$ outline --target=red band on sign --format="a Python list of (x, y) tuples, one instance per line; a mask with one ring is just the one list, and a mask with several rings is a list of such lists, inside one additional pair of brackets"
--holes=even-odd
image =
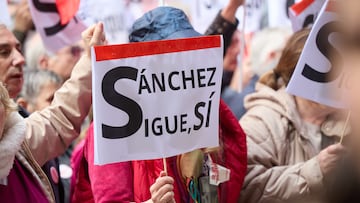
[(193, 38), (189, 38), (172, 40), (166, 40), (146, 42), (142, 42), (126, 44), (118, 45), (98, 46), (94, 47), (96, 55), (96, 61), (99, 61), (117, 59), (135, 57), (151, 55), (171, 53), (185, 51), (204, 49), (221, 47), (221, 36), (205, 36)]
[(326, 7), (326, 11), (331, 12), (335, 12), (336, 10), (336, 1), (329, 1)]
[(291, 10), (293, 10), (295, 12), (296, 16), (303, 12), (303, 11), (311, 5), (314, 1), (315, 0), (302, 0), (301, 2), (297, 3), (292, 6), (291, 5)]

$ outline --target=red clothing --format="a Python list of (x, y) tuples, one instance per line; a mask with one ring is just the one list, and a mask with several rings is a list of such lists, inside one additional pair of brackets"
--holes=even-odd
[(10, 172), (9, 176), (7, 177), (8, 183), (7, 185), (0, 184), (0, 192), (1, 202), (21, 203), (28, 202), (45, 203), (49, 202), (43, 191), (41, 187), (37, 181), (25, 167), (19, 162), (16, 157), (13, 167)]
[[(93, 126), (91, 125), (88, 131), (83, 152), (84, 155), (79, 170), (72, 202), (142, 202), (151, 198), (149, 189), (163, 169), (163, 160), (137, 161), (126, 162), (99, 166), (94, 166), (94, 141)], [(223, 150), (218, 154), (218, 158), (214, 159), (217, 163), (226, 167), (231, 170), (229, 181), (219, 185), (219, 202), (237, 202), (239, 198), (242, 185), (246, 172), (247, 163), (246, 142), (245, 135), (237, 120), (225, 104), (221, 101), (220, 106), (220, 133), (219, 133), (221, 145)], [(168, 174), (175, 179), (174, 190), (176, 202), (190, 202), (190, 198), (177, 169), (177, 157), (167, 158)]]

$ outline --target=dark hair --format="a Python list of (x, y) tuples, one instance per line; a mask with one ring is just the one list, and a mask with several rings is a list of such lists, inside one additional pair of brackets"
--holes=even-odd
[[(278, 65), (271, 71), (265, 74), (260, 78), (259, 82), (268, 86), (277, 91), (283, 84), (287, 85), (289, 82), (292, 75), (294, 71), (303, 49), (310, 32), (310, 29), (304, 29), (295, 33), (290, 37), (285, 46), (279, 61)], [(282, 83), (278, 81), (282, 78)]]

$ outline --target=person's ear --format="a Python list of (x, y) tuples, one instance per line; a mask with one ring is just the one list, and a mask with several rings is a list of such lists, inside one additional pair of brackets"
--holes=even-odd
[(23, 108), (27, 110), (28, 106), (28, 101), (26, 101), (23, 97), (19, 97), (16, 101), (17, 104)]
[(281, 56), (282, 52), (280, 51), (272, 51), (268, 54), (267, 58), (266, 62), (267, 60), (267, 62), (272, 61), (276, 59), (279, 59)]
[(268, 56), (268, 60), (274, 60), (277, 56), (277, 55), (276, 51), (271, 51), (273, 52), (270, 52)]
[(44, 55), (41, 55), (38, 60), (39, 69), (47, 69), (49, 65), (49, 55), (48, 57), (45, 53)]

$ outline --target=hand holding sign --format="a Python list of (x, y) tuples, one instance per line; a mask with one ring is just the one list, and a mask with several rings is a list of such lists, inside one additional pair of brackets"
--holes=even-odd
[(330, 145), (330, 146), (321, 151), (317, 157), (320, 166), (321, 172), (322, 170), (323, 175), (325, 175), (331, 172), (335, 168), (338, 163), (338, 162), (342, 157), (342, 156), (346, 150), (345, 147), (340, 144), (333, 144), (335, 145)]
[(104, 27), (102, 22), (100, 22), (91, 26), (83, 32), (82, 33), (82, 37), (85, 47), (85, 53), (89, 58), (91, 55), (91, 47), (93, 46), (100, 45), (104, 45), (106, 44), (106, 40), (104, 31)]
[(170, 203), (175, 203), (173, 188), (174, 189), (173, 183), (174, 185), (174, 180), (172, 177), (168, 176), (167, 176), (165, 172), (161, 172), (160, 176), (158, 177), (156, 181), (150, 188), (151, 196), (151, 201), (149, 202), (155, 203), (159, 203), (163, 202)]
[(31, 15), (28, 3), (26, 0), (23, 0), (17, 8), (14, 18), (14, 30), (16, 30), (22, 32), (26, 32), (30, 30), (34, 26)]

